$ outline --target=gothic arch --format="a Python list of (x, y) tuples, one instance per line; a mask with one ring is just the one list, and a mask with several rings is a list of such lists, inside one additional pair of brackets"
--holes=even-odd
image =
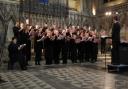
[(15, 14), (14, 16), (11, 15), (8, 20), (7, 22), (7, 26), (5, 38), (5, 45), (7, 46), (12, 37), (14, 36), (13, 31), (12, 29), (16, 22)]
[(12, 18), (8, 23), (8, 27), (6, 33), (6, 37), (5, 41), (6, 39), (5, 44), (7, 46), (9, 42), (10, 42), (12, 37), (14, 36), (12, 28), (13, 28), (14, 24), (14, 22)]
[(15, 25), (16, 21), (16, 16), (15, 15), (11, 15), (8, 20), (8, 24), (11, 19)]

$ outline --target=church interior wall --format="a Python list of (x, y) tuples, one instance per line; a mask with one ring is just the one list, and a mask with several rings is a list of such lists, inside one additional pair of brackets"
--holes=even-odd
[[(125, 23), (126, 25), (125, 21), (126, 23), (126, 19), (128, 16), (128, 10), (127, 5), (128, 7), (128, 1), (124, 0), (120, 0), (120, 3), (122, 4), (114, 4), (114, 3), (119, 3), (119, 0), (115, 0), (114, 2), (111, 2), (106, 4), (106, 6), (102, 3), (101, 7), (99, 8), (97, 17), (98, 21), (98, 24), (97, 24), (99, 28), (99, 31), (100, 29), (101, 31), (100, 26), (103, 26), (101, 27), (109, 33), (110, 36), (112, 34), (110, 33), (112, 28), (112, 25), (113, 21), (112, 20), (113, 16), (117, 15), (119, 18), (120, 24), (121, 22), (121, 26), (122, 28)], [(110, 12), (113, 13), (109, 16), (106, 16), (106, 12)], [(110, 3), (110, 5), (113, 3), (113, 5), (112, 6), (109, 6)]]

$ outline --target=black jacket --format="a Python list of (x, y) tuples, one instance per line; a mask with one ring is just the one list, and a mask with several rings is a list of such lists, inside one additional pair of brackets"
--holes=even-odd
[(14, 61), (18, 60), (19, 53), (18, 46), (17, 44), (11, 43), (10, 43), (8, 47), (9, 57), (11, 60), (16, 60)]
[(120, 28), (121, 30), (120, 24), (121, 23), (117, 22), (113, 24), (112, 33), (112, 41), (115, 42), (120, 42)]
[(14, 25), (13, 30), (14, 38), (15, 36), (18, 40), (19, 36), (19, 32), (20, 28), (15, 26)]

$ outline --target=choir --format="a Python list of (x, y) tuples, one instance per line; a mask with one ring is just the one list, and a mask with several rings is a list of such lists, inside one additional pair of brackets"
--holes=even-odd
[[(46, 24), (45, 23), (44, 27), (34, 26), (27, 25), (16, 23), (17, 24), (13, 27), (14, 37), (11, 42), (8, 49), (9, 49), (9, 54), (14, 56), (14, 58), (13, 59), (10, 55), (10, 61), (12, 60), (12, 64), (11, 62), (8, 64), (11, 65), (11, 69), (16, 60), (19, 60), (20, 66), (21, 64), (21, 69), (27, 69), (27, 65), (29, 65), (29, 63), (28, 63), (31, 59), (31, 48), (34, 48), (35, 61), (35, 65), (39, 65), (41, 64), (40, 62), (42, 59), (42, 52), (43, 52), (45, 60), (45, 64), (47, 65), (56, 64), (60, 64), (62, 60), (62, 64), (67, 64), (69, 59), (73, 63), (78, 63), (91, 62), (93, 63), (97, 61), (98, 47), (98, 42), (97, 33), (95, 29), (89, 28), (89, 26), (87, 25), (82, 27), (76, 26), (69, 26), (64, 28), (58, 27), (55, 25), (51, 26), (51, 27)], [(15, 39), (18, 41), (13, 43), (13, 40)], [(14, 47), (11, 47), (12, 43)]]

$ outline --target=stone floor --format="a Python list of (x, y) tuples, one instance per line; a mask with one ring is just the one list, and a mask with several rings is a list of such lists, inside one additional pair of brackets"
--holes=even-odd
[(42, 64), (41, 66), (35, 66), (34, 63), (31, 63), (31, 66), (29, 66), (28, 70), (24, 71), (17, 70), (9, 71), (5, 69), (4, 70), (2, 69), (0, 73), (0, 76), (7, 82), (3, 83), (0, 84), (0, 89), (128, 89), (128, 76), (126, 72), (126, 74), (122, 74), (108, 73), (104, 68), (103, 70), (104, 64), (104, 62), (102, 62), (98, 61), (98, 62), (94, 64), (90, 63), (77, 64), (59, 65), (46, 66)]

